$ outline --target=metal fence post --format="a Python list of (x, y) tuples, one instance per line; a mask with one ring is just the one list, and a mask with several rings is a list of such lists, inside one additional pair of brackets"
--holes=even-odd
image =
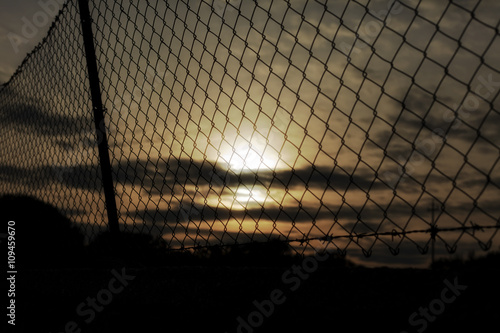
[(98, 140), (98, 147), (102, 178), (108, 217), (109, 229), (111, 233), (115, 233), (119, 232), (119, 228), (116, 203), (112, 177), (112, 171), (109, 156), (109, 151), (106, 130), (104, 124), (104, 117), (100, 86), (95, 49), (94, 46), (94, 40), (91, 23), (92, 24), (88, 3), (88, 0), (79, 0), (80, 15), (87, 65), (93, 108), (96, 133)]

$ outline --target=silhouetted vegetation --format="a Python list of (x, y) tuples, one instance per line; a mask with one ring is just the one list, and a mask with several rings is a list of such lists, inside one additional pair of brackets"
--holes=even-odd
[[(0, 210), (5, 217), (16, 222), (16, 260), (19, 268), (84, 267), (106, 267), (126, 265), (130, 267), (189, 266), (276, 267), (281, 266), (285, 267), (301, 261), (304, 257), (294, 252), (288, 243), (278, 239), (271, 239), (266, 242), (256, 242), (226, 246), (201, 247), (197, 249), (181, 250), (169, 248), (163, 238), (144, 234), (125, 231), (115, 234), (104, 232), (93, 238), (89, 245), (84, 246), (84, 237), (80, 229), (54, 207), (33, 197), (6, 195), (0, 198)], [(432, 269), (443, 271), (456, 270), (466, 267), (470, 268), (481, 267), (500, 267), (500, 252), (490, 252), (486, 256), (475, 258), (471, 256), (467, 259), (440, 259), (433, 264)], [(324, 266), (333, 267), (354, 267), (354, 264), (335, 253), (329, 253)]]
[(288, 264), (297, 259), (293, 254), (288, 244), (277, 239), (272, 239), (264, 243), (254, 242), (245, 244), (228, 246), (224, 247), (216, 246), (200, 249), (194, 252), (194, 255), (205, 260), (208, 264), (213, 264), (237, 266), (243, 265), (258, 266), (279, 265)]
[(44, 202), (29, 196), (21, 196), (5, 195), (0, 198), (0, 211), (4, 219), (9, 219), (5, 223), (11, 220), (15, 221), (15, 241), (16, 267), (21, 268), (54, 267), (70, 267), (81, 265), (84, 252), (84, 237), (80, 229), (58, 211), (58, 209)]
[[(93, 266), (125, 265), (132, 266), (191, 266), (195, 265), (212, 266), (235, 266), (266, 267), (287, 266), (301, 261), (304, 257), (297, 254), (291, 249), (289, 244), (278, 239), (272, 239), (267, 242), (256, 242), (226, 246), (201, 247), (196, 249), (185, 250), (173, 249), (168, 248), (165, 241), (160, 237), (155, 238), (147, 234), (127, 232), (123, 231), (117, 234), (105, 232), (95, 237), (88, 246), (89, 264)], [(343, 258), (331, 253), (328, 258), (329, 265), (340, 266), (346, 266), (347, 261)]]
[[(287, 299), (263, 325), (259, 331), (277, 332), (315, 331), (335, 318), (338, 331), (362, 331), (383, 326), (388, 331), (411, 329), (408, 319), (411, 314), (441, 295), (445, 286), (444, 279), (468, 286), (461, 296), (429, 327), (428, 332), (441, 332), (473, 327), (494, 320), (497, 309), (500, 253), (491, 253), (479, 258), (440, 260), (435, 263), (434, 270), (373, 268), (357, 267), (338, 254), (330, 253), (317, 269), (309, 272), (298, 279), (297, 270), (304, 262), (304, 257), (295, 253), (289, 244), (278, 239), (223, 247), (219, 246), (180, 251), (168, 248), (167, 243), (160, 237), (123, 231), (117, 234), (106, 232), (99, 234), (85, 248), (81, 231), (53, 207), (34, 198), (6, 196), (0, 198), (0, 209), (8, 218), (16, 221), (16, 238), (20, 264), (24, 267), (44, 268), (71, 267), (76, 269), (40, 269), (34, 274), (19, 274), (18, 296), (20, 304), (27, 304), (19, 314), (19, 323), (29, 330), (62, 331), (69, 320), (76, 320), (85, 331), (94, 332), (118, 331), (123, 332), (149, 331), (167, 328), (172, 331), (214, 330), (236, 332), (238, 316), (246, 317), (256, 309), (254, 301), (265, 302), (273, 290), (280, 289)], [(87, 324), (75, 310), (81, 302), (109, 287), (112, 266), (120, 273), (124, 267), (127, 273), (136, 277), (129, 285), (97, 314), (95, 320)], [(482, 300), (485, 294), (491, 298), (487, 303)], [(172, 324), (165, 325), (165, 314)], [(363, 320), (359, 320), (359, 313), (363, 314)]]
[(485, 256), (475, 257), (472, 255), (465, 259), (458, 258), (446, 259), (441, 259), (436, 261), (431, 267), (431, 268), (439, 270), (454, 270), (464, 268), (468, 268), (472, 269), (482, 267), (500, 267), (500, 252), (488, 252)]
[(87, 252), (90, 265), (106, 265), (113, 264), (142, 266), (145, 265), (157, 265), (162, 259), (166, 252), (166, 246), (164, 241), (160, 238), (154, 238), (150, 235), (146, 234), (127, 232), (122, 232), (115, 234), (108, 231), (96, 236), (88, 245)]
[[(292, 251), (289, 244), (278, 239), (272, 239), (266, 242), (255, 242), (222, 247), (217, 246), (186, 250), (170, 249), (162, 238), (146, 234), (123, 231), (114, 235), (108, 231), (97, 235), (92, 239), (89, 245), (84, 246), (84, 237), (80, 229), (54, 207), (33, 197), (8, 195), (0, 197), (0, 209), (5, 217), (16, 222), (16, 254), (19, 268), (81, 267), (105, 267), (125, 265), (134, 267), (153, 266), (175, 266), (198, 265), (223, 266), (285, 266), (299, 262), (304, 258)], [(329, 258), (329, 265), (346, 266), (346, 259), (332, 254)]]

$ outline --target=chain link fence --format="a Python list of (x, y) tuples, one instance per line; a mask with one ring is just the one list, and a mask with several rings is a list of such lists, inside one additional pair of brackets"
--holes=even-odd
[[(237, 0), (149, 1), (89, 1), (105, 122), (120, 230), (161, 235), (171, 248), (190, 248), (269, 241), (276, 238), (290, 243), (299, 254), (327, 247), (344, 254), (348, 248), (360, 248), (363, 255), (414, 248), (425, 254), (435, 241), (439, 253), (454, 252), (460, 243), (463, 250), (492, 248), (500, 223), (500, 155), (499, 116), (500, 67), (499, 4), (493, 1), (250, 1)], [(1, 88), (1, 192), (31, 194), (54, 204), (84, 227), (89, 237), (105, 229), (108, 223), (95, 130), (78, 3), (70, 0), (65, 4), (44, 41), (24, 61), (10, 81)]]
[(92, 107), (80, 21), (78, 17), (78, 5), (74, 0), (64, 4), (63, 9), (53, 23), (46, 37), (24, 60), (10, 80), (0, 88), (0, 139), (1, 143), (0, 164), (0, 194), (30, 195), (52, 204), (60, 209), (62, 213), (81, 225), (87, 235), (91, 237), (107, 229), (106, 207), (102, 191), (102, 182), (96, 144), (96, 133), (93, 123)]

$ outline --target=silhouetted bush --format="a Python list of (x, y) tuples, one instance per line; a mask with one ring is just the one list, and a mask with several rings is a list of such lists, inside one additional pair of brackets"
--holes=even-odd
[(150, 234), (137, 233), (122, 231), (115, 234), (107, 231), (96, 236), (90, 243), (88, 247), (88, 253), (92, 262), (98, 265), (110, 265), (122, 265), (126, 264), (131, 265), (163, 265), (166, 257), (166, 243), (159, 237), (154, 239)]
[(16, 268), (74, 267), (81, 264), (82, 257), (84, 252), (84, 236), (78, 227), (72, 224), (70, 220), (61, 214), (58, 209), (44, 202), (29, 196), (23, 196), (5, 195), (0, 198), (0, 210), (5, 230), (8, 221), (15, 221), (15, 244)]
[(500, 252), (496, 252), (492, 251), (483, 256), (478, 257), (474, 257), (472, 254), (468, 259), (453, 258), (449, 259), (443, 258), (435, 262), (431, 267), (431, 268), (439, 270), (454, 270), (466, 268), (475, 268), (496, 267), (500, 267)]
[[(105, 232), (96, 236), (87, 247), (84, 247), (84, 237), (79, 228), (74, 225), (53, 206), (31, 197), (6, 195), (0, 198), (0, 210), (6, 223), (11, 220), (16, 221), (16, 256), (18, 267), (25, 268), (96, 266), (165, 266), (174, 265), (178, 266), (193, 265), (256, 266), (286, 266), (302, 261), (302, 256), (293, 253), (289, 244), (278, 239), (273, 239), (263, 243), (255, 242), (224, 247), (216, 246), (187, 251), (169, 249), (165, 241), (160, 237), (155, 238), (148, 234), (121, 231), (116, 234)], [(331, 253), (328, 265), (345, 266), (346, 260)]]

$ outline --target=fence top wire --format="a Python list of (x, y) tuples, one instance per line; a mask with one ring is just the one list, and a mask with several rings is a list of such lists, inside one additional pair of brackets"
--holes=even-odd
[[(132, 2), (92, 0), (90, 4), (109, 138), (115, 188), (122, 230), (161, 235), (171, 247), (182, 249), (250, 242), (264, 242), (274, 238), (297, 244), (296, 251), (311, 251), (314, 242), (327, 242), (343, 254), (348, 247), (357, 246), (368, 256), (376, 246), (386, 247), (394, 254), (409, 243), (425, 254), (431, 242), (438, 241), (449, 252), (454, 252), (465, 234), (485, 250), (491, 249), (500, 224), (500, 212), (494, 199), (500, 197), (500, 143), (498, 139), (500, 69), (497, 63), (500, 49), (499, 18), (492, 14), (498, 5), (487, 1), (456, 2), (404, 1), (275, 1), (269, 2), (222, 0)], [(3, 89), (15, 78), (26, 74), (22, 70), (53, 34), (64, 34), (59, 27), (61, 11), (49, 30), (47, 37), (29, 54)], [(72, 173), (60, 183), (73, 188), (79, 173)], [(59, 60), (74, 61), (67, 53)], [(62, 11), (75, 4), (67, 1)]]
[(62, 6), (63, 7), (59, 10), (42, 40), (26, 55), (20, 65), (16, 69), (7, 82), (0, 84), (0, 89), (6, 88), (10, 83), (13, 80), (21, 73), (24, 66), (34, 54), (38, 52), (38, 51), (47, 41), (49, 37), (53, 32), (53, 31), (60, 20), (60, 17), (69, 5), (67, 4), (73, 0), (66, 0)]

